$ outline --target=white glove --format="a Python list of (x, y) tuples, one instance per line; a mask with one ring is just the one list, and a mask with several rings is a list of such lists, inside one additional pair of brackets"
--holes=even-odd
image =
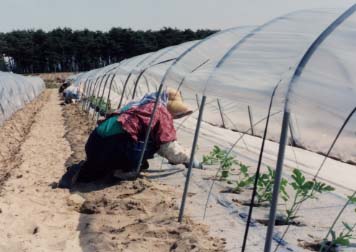
[(190, 151), (185, 148), (176, 141), (175, 141), (164, 144), (162, 144), (158, 152), (159, 155), (167, 159), (170, 163), (175, 164), (179, 164), (187, 162), (189, 162), (190, 152)]
[[(202, 163), (201, 163), (197, 160), (193, 160), (192, 167), (192, 168), (203, 169), (203, 167)], [(184, 167), (189, 168), (189, 162), (183, 164), (186, 166)]]

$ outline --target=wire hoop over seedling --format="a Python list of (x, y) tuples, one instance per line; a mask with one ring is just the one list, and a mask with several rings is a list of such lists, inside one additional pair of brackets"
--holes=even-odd
[[(356, 4), (346, 10), (307, 10), (294, 12), (256, 27), (239, 27), (221, 31), (201, 40), (188, 42), (124, 60), (118, 64), (80, 74), (75, 77), (75, 85), (84, 85), (84, 109), (89, 110), (90, 104), (94, 107), (105, 107), (104, 114), (111, 108), (120, 108), (128, 102), (152, 91), (162, 92), (167, 87), (176, 88), (181, 94), (185, 103), (190, 105), (194, 113), (178, 122), (179, 135), (188, 136), (191, 143), (184, 142), (192, 147), (191, 162), (196, 157), (202, 157), (206, 170), (197, 172), (189, 169), (185, 181), (179, 218), (182, 222), (185, 205), (198, 204), (194, 201), (186, 201), (190, 182), (201, 187), (208, 199), (205, 203), (199, 202), (202, 216), (208, 223), (211, 216), (207, 215), (210, 205), (216, 205), (212, 198), (229, 210), (229, 217), (237, 226), (244, 222), (245, 232), (239, 235), (240, 240), (230, 238), (228, 244), (234, 243), (243, 251), (248, 248), (268, 252), (281, 246), (298, 245), (297, 237), (288, 237), (288, 230), (293, 221), (308, 214), (301, 206), (315, 206), (317, 196), (322, 203), (329, 197), (337, 201), (333, 190), (338, 191), (337, 183), (342, 183), (345, 188), (354, 190), (351, 175), (347, 178), (340, 172), (329, 174), (331, 167), (353, 174), (352, 165), (356, 164), (355, 132), (356, 122), (354, 115), (356, 104), (355, 72), (356, 62), (351, 55), (356, 49)], [(269, 206), (267, 234), (257, 231), (254, 215), (266, 210)], [(354, 228), (353, 224), (344, 224), (342, 232), (332, 229), (333, 243), (337, 240), (344, 242), (349, 238)], [(213, 186), (230, 190), (237, 199), (244, 197), (250, 201), (248, 208), (237, 204), (227, 196), (221, 196)], [(277, 238), (274, 229), (277, 211), (283, 213), (286, 227), (284, 233)], [(261, 241), (256, 244), (247, 242), (250, 232)], [(198, 180), (203, 172), (210, 173), (205, 180)], [(195, 153), (199, 132), (199, 151)], [(292, 226), (300, 231), (304, 227)]]

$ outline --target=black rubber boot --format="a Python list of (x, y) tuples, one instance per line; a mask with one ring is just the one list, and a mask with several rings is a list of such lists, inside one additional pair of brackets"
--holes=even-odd
[(143, 160), (141, 166), (141, 170), (145, 170), (149, 169), (149, 164), (147, 160)]
[(76, 164), (69, 167), (68, 166), (67, 172), (63, 175), (58, 184), (59, 189), (60, 188), (64, 188), (71, 189), (72, 187), (75, 183), (77, 179), (78, 175), (80, 171), (81, 166), (80, 164)]

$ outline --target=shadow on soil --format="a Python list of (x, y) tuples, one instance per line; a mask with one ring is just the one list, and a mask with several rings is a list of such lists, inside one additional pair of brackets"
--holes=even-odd
[[(75, 210), (81, 213), (78, 226), (80, 245), (84, 251), (206, 251), (223, 251), (225, 240), (211, 237), (206, 226), (194, 223), (188, 218), (184, 219), (183, 223), (177, 223), (178, 208), (176, 204), (176, 193), (165, 186), (147, 179), (162, 176), (168, 176), (182, 171), (182, 169), (174, 169), (172, 170), (151, 170), (145, 171), (147, 178), (139, 178), (134, 181), (119, 181), (107, 177), (94, 183), (85, 183), (77, 184), (71, 189), (71, 193), (80, 195), (84, 201)], [(72, 148), (72, 154), (67, 161), (66, 166), (78, 165), (81, 160), (85, 159), (84, 147), (89, 134), (91, 132), (93, 123), (87, 115), (81, 109), (81, 105), (63, 105), (63, 113), (65, 120), (67, 132), (65, 136)]]

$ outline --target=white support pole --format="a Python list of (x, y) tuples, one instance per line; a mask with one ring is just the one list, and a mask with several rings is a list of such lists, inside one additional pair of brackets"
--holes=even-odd
[(276, 214), (278, 202), (278, 198), (280, 186), (284, 161), (285, 150), (287, 142), (288, 135), (289, 115), (290, 115), (288, 111), (285, 111), (283, 117), (281, 133), (279, 146), (278, 159), (277, 161), (275, 177), (273, 191), (271, 206), (269, 216), (269, 220), (265, 243), (264, 252), (270, 252), (272, 243)]
[(193, 163), (194, 161), (195, 152), (199, 134), (204, 108), (206, 100), (206, 96), (203, 96), (202, 99), (200, 107), (199, 112), (194, 138), (192, 146), (190, 160), (188, 168), (183, 195), (179, 213), (178, 221), (182, 224), (184, 213), (185, 204), (188, 191), (189, 183), (191, 175)]

